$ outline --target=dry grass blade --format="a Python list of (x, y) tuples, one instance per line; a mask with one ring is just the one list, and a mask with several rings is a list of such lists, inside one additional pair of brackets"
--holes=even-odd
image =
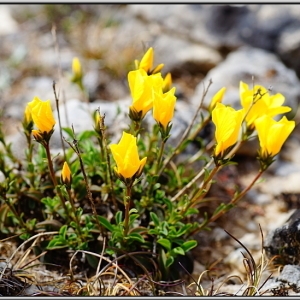
[(243, 296), (254, 296), (258, 294), (260, 290), (265, 284), (270, 277), (271, 275), (260, 285), (260, 282), (262, 278), (263, 273), (268, 263), (266, 262), (265, 262), (263, 246), (263, 233), (261, 227), (259, 226), (262, 239), (260, 262), (257, 265), (251, 253), (240, 241), (227, 231), (225, 229), (225, 232), (237, 242), (240, 244), (243, 249), (245, 249), (246, 253), (242, 253), (243, 257), (243, 264), (246, 271), (247, 281), (248, 279), (248, 285), (244, 292), (243, 291)]
[(6, 264), (1, 271), (0, 277), (0, 281), (2, 279), (3, 275), (4, 275), (8, 265), (12, 260), (16, 254), (17, 253), (28, 243), (43, 236), (50, 235), (58, 234), (58, 231), (53, 231), (55, 232), (46, 232), (40, 233), (31, 237), (27, 240), (25, 241), (18, 247), (17, 248), (6, 262)]
[[(74, 254), (71, 259), (72, 261), (76, 255), (81, 252), (82, 253), (88, 254), (102, 259), (108, 262), (109, 264), (106, 266), (99, 272), (95, 275), (93, 279), (90, 279), (89, 283), (88, 281), (88, 285), (95, 285), (95, 284), (101, 275), (103, 275), (104, 271), (111, 265), (116, 268), (116, 270), (120, 271), (127, 281), (128, 282), (132, 285), (132, 281), (131, 280), (125, 272), (118, 266), (116, 262), (112, 261), (109, 259), (103, 256), (92, 252), (81, 250), (77, 250)], [(70, 262), (70, 267), (71, 265), (71, 261)], [(90, 282), (91, 280), (91, 284)]]
[(0, 296), (17, 296), (21, 295), (25, 288), (26, 288), (30, 285), (28, 283), (24, 282), (21, 280), (16, 276), (14, 274), (11, 269), (7, 268), (6, 267), (5, 273), (2, 273), (2, 276), (0, 280)]

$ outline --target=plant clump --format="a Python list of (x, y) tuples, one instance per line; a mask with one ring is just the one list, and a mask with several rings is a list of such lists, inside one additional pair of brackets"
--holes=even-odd
[[(1, 130), (0, 135), (1, 148), (0, 171), (5, 179), (0, 184), (0, 234), (3, 239), (14, 237), (19, 243), (33, 241), (35, 245), (30, 248), (43, 263), (53, 263), (53, 256), (70, 261), (70, 281), (75, 282), (74, 266), (84, 262), (94, 271), (85, 287), (72, 286), (78, 295), (141, 295), (137, 288), (148, 279), (152, 295), (157, 295), (155, 282), (180, 280), (182, 274), (192, 270), (182, 262), (197, 245), (194, 235), (202, 230), (209, 230), (212, 223), (235, 207), (274, 161), (284, 143), (295, 127), (295, 122), (284, 116), (278, 121), (273, 118), (292, 109), (283, 105), (285, 97), (281, 94), (272, 95), (264, 86), (256, 85), (251, 89), (244, 81), (240, 83), (241, 108), (237, 110), (223, 103), (225, 87), (216, 93), (208, 107), (204, 107), (203, 100), (211, 83), (206, 87), (193, 119), (175, 146), (167, 143), (172, 133), (172, 121), (176, 112), (176, 88), (172, 86), (171, 74), (162, 75), (163, 65), (154, 66), (154, 50), (150, 47), (140, 61), (136, 61), (136, 67), (128, 73), (128, 84), (133, 103), (128, 108), (128, 129), (114, 134), (119, 137), (119, 143), (110, 143), (111, 137), (100, 108), (92, 113), (95, 128), (75, 134), (77, 128), (60, 126), (59, 115), (54, 116), (50, 100), (44, 101), (37, 96), (26, 106), (22, 127), (27, 142), (24, 161), (20, 161), (14, 155)], [(234, 163), (234, 157), (240, 146), (257, 137), (260, 145), (257, 156), (260, 167), (249, 185), (233, 194), (230, 200), (223, 202), (211, 213), (203, 210), (202, 206), (218, 172), (224, 167)], [(72, 82), (78, 86), (85, 97), (87, 93), (82, 79), (84, 73), (78, 58), (74, 58)], [(62, 138), (62, 152), (53, 158), (50, 143), (54, 130), (60, 130)], [(199, 151), (191, 159), (177, 160), (190, 143), (198, 143)], [(215, 130), (213, 142), (202, 140), (199, 134), (208, 124), (212, 124)], [(110, 291), (103, 283), (105, 277), (116, 276), (121, 272), (123, 280), (116, 279)], [(144, 118), (152, 112), (154, 123), (152, 128), (145, 126)], [(256, 269), (252, 256), (248, 252), (246, 267)], [(3, 267), (0, 280), (7, 278), (7, 267)], [(251, 285), (259, 285), (257, 277), (250, 277)], [(247, 289), (252, 296), (256, 293), (255, 286)], [(201, 115), (201, 122), (194, 122)], [(194, 168), (196, 161), (201, 168)], [(131, 278), (137, 278), (135, 284)]]

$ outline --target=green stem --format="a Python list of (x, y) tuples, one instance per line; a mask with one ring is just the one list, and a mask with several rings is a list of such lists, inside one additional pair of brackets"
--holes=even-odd
[(178, 192), (171, 200), (171, 202), (173, 202), (175, 201), (184, 193), (204, 174), (206, 168), (207, 169), (214, 161), (213, 157), (201, 170), (193, 179)]
[[(105, 151), (104, 150), (102, 138), (98, 138), (100, 137), (96, 138), (98, 139), (98, 141), (100, 148), (101, 155), (101, 159), (104, 160), (106, 159)], [(105, 167), (104, 178), (105, 176), (104, 180), (107, 184), (108, 182), (108, 176), (107, 163), (106, 161)]]
[(137, 136), (138, 135), (141, 128), (141, 121), (134, 121), (133, 119), (131, 129), (132, 136), (133, 134), (136, 138)]
[(28, 163), (32, 163), (33, 145), (32, 147), (32, 137), (30, 132), (25, 132), (26, 140), (27, 140), (28, 150), (27, 159)]
[(211, 119), (211, 115), (210, 115), (208, 116), (207, 116), (205, 120), (201, 123), (199, 124), (198, 129), (197, 127), (193, 133), (191, 133), (191, 135), (187, 138), (193, 141), (202, 129), (209, 123)]
[(27, 233), (28, 231), (28, 229), (26, 225), (21, 217), (17, 212), (14, 207), (10, 202), (10, 200), (5, 198), (5, 200), (4, 198), (6, 204), (7, 204), (11, 211), (17, 219), (22, 227), (26, 230)]
[(157, 162), (154, 174), (153, 175), (150, 186), (148, 191), (148, 195), (150, 198), (153, 190), (154, 185), (159, 177), (158, 175), (157, 175), (160, 168), (162, 162), (162, 158), (164, 150), (165, 144), (165, 140), (162, 140), (161, 147), (160, 145), (159, 153), (157, 158)]
[(247, 192), (251, 189), (258, 179), (259, 179), (266, 169), (260, 169), (258, 173), (252, 181), (242, 192), (238, 194), (221, 210), (215, 214), (213, 215), (205, 221), (202, 224), (189, 234), (189, 236), (190, 236), (201, 230), (206, 227), (206, 225), (210, 223), (215, 221), (223, 215), (228, 211), (228, 207), (230, 207), (233, 205), (234, 205), (244, 197)]
[[(98, 142), (100, 146), (101, 155), (101, 159), (106, 162), (105, 163), (105, 183), (110, 185), (111, 191), (112, 193), (114, 188), (113, 184), (113, 180), (110, 162), (110, 158), (109, 156), (107, 142), (106, 137), (106, 133), (105, 129), (106, 129), (104, 121), (105, 121), (105, 114), (102, 116), (100, 112), (100, 107), (99, 107), (96, 112), (97, 113), (99, 114), (99, 120), (96, 119), (96, 123), (95, 130), (97, 132), (98, 136)], [(114, 204), (116, 205), (115, 198), (113, 194), (112, 194)]]
[(57, 185), (57, 181), (55, 175), (54, 169), (53, 166), (53, 162), (52, 162), (50, 150), (49, 143), (44, 143), (46, 144), (43, 144), (45, 148), (46, 152), (47, 159), (48, 161), (48, 165), (50, 176), (54, 186), (56, 187)]
[(127, 186), (126, 187), (126, 191), (124, 199), (125, 210), (124, 227), (124, 236), (125, 238), (128, 234), (129, 228), (129, 212), (130, 208), (131, 196), (132, 184)]
[(162, 162), (162, 158), (163, 154), (166, 141), (164, 140), (162, 140), (161, 146), (159, 152), (158, 159), (156, 167), (155, 174), (157, 174), (160, 168)]
[[(100, 141), (99, 141), (102, 148), (103, 158), (104, 159), (106, 160), (106, 169), (105, 171), (106, 181), (110, 186), (112, 198), (112, 201), (116, 209), (117, 209), (117, 204), (116, 199), (114, 193), (114, 187), (112, 171), (111, 166), (110, 159), (107, 142), (106, 135), (104, 119), (105, 121), (105, 114), (102, 118), (100, 115), (100, 119), (101, 120), (100, 125), (101, 136), (102, 140)], [(100, 110), (99, 109), (99, 114), (100, 114)]]
[[(182, 146), (183, 143), (189, 135), (193, 126), (194, 123), (202, 107), (203, 102), (206, 95), (210, 86), (212, 83), (212, 81), (210, 80), (206, 89), (204, 87), (202, 98), (193, 117), (193, 118), (189, 125), (186, 129), (182, 136), (177, 145), (170, 156), (164, 161), (163, 165), (159, 171), (157, 175), (158, 176), (160, 176), (163, 171), (173, 158), (181, 152), (182, 151), (178, 149)], [(198, 130), (200, 131), (201, 129), (203, 127), (200, 127), (200, 129), (196, 130), (192, 137), (198, 133)]]
[(48, 165), (50, 176), (52, 180), (54, 186), (61, 201), (61, 203), (65, 211), (67, 217), (68, 219), (68, 211), (66, 206), (65, 203), (64, 199), (60, 191), (57, 186), (59, 186), (58, 185), (55, 174), (53, 166), (53, 162), (52, 162), (50, 150), (49, 144), (50, 143), (47, 142), (43, 143), (44, 148), (45, 147), (47, 159), (48, 161)]
[[(264, 172), (264, 170), (260, 170), (258, 173), (249, 185), (240, 193), (233, 198), (229, 203), (229, 205), (235, 205), (238, 201), (244, 197), (247, 192), (251, 189), (256, 182), (261, 176)], [(211, 217), (208, 221), (208, 223), (212, 222), (216, 220), (224, 214), (226, 213), (226, 210), (221, 210), (216, 214)]]
[(64, 145), (63, 138), (61, 122), (60, 114), (59, 99), (56, 92), (55, 82), (53, 82), (53, 89), (56, 102), (56, 106), (58, 119), (59, 123), (59, 129), (61, 142), (64, 155), (65, 162), (66, 160), (67, 162), (66, 154), (65, 143)]
[[(190, 202), (190, 206), (189, 207), (194, 205), (198, 203), (199, 201), (205, 197), (209, 190), (209, 188), (208, 186), (210, 183), (215, 174), (222, 168), (222, 165), (216, 165), (207, 178), (202, 184), (198, 191), (196, 193), (192, 198)], [(206, 190), (205, 191), (205, 192), (202, 191)], [(199, 198), (200, 196), (200, 200)]]
[(73, 144), (64, 139), (69, 145), (77, 155), (80, 163), (80, 167), (83, 175), (87, 193), (87, 196), (90, 202), (93, 214), (93, 215), (101, 233), (103, 234), (103, 228), (100, 223), (98, 217), (95, 205), (90, 188), (87, 175), (85, 171), (84, 165), (82, 159), (78, 145), (78, 141), (75, 139), (75, 135), (73, 126), (72, 125), (72, 129), (74, 136)]
[(82, 241), (84, 241), (84, 239), (82, 233), (80, 222), (80, 221), (77, 214), (76, 213), (76, 209), (75, 205), (74, 200), (71, 194), (71, 189), (67, 187), (66, 188), (68, 195), (69, 200), (71, 205), (74, 216), (75, 221), (77, 225), (77, 229), (81, 238)]
[[(26, 152), (26, 156), (28, 164), (29, 165), (27, 166), (32, 165), (33, 147), (32, 141), (32, 137), (31, 132), (25, 131), (24, 132), (26, 137), (28, 148), (28, 152)], [(34, 172), (31, 172), (29, 176), (30, 184), (33, 188), (34, 186), (34, 182), (35, 176)], [(29, 172), (29, 167), (28, 170)]]

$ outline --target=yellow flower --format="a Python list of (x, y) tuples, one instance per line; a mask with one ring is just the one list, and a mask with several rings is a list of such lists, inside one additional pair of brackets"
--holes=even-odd
[(287, 106), (282, 106), (285, 100), (285, 98), (282, 94), (278, 93), (274, 95), (270, 95), (268, 90), (262, 86), (258, 85), (254, 86), (254, 88), (250, 91), (247, 84), (241, 81), (240, 84), (240, 95), (241, 103), (247, 113), (246, 118), (247, 126), (253, 129), (255, 120), (260, 117), (264, 115), (268, 115), (271, 117), (288, 112), (292, 109)]
[(144, 55), (139, 64), (137, 61), (137, 69), (142, 69), (146, 71), (150, 76), (150, 74), (154, 74), (160, 72), (164, 65), (165, 64), (160, 64), (157, 66), (152, 70), (153, 66), (154, 55), (154, 51), (152, 47), (150, 47)]
[(72, 179), (71, 172), (69, 167), (67, 163), (68, 162), (64, 162), (62, 170), (61, 177), (62, 182), (68, 186), (70, 186)]
[(135, 120), (139, 120), (143, 119), (145, 115), (153, 106), (153, 100), (155, 92), (159, 92), (162, 88), (163, 83), (163, 79), (160, 72), (151, 76), (147, 75), (146, 71), (142, 69), (139, 69), (134, 71), (130, 71), (128, 74), (129, 87), (133, 101), (132, 105), (129, 107), (131, 112), (130, 117)]
[(280, 121), (276, 121), (269, 116), (265, 115), (255, 120), (255, 127), (257, 131), (260, 144), (260, 154), (262, 158), (272, 157), (279, 153), (283, 144), (291, 133), (295, 127), (295, 121), (290, 121), (284, 116)]
[(171, 90), (166, 93), (157, 93), (155, 99), (154, 97), (153, 106), (153, 117), (157, 123), (162, 125), (166, 131), (168, 125), (172, 119), (174, 114), (174, 110), (176, 101), (176, 96), (174, 95), (175, 91), (175, 87), (174, 86)]
[(172, 83), (172, 78), (171, 73), (167, 73), (167, 74), (164, 79), (163, 82), (163, 91), (164, 93), (169, 91), (171, 89)]
[(31, 102), (27, 103), (31, 110), (31, 115), (34, 123), (37, 127), (41, 133), (49, 133), (53, 128), (56, 122), (53, 116), (53, 115), (51, 107), (50, 100), (45, 101), (41, 101), (38, 97), (34, 97), (34, 98)]
[(80, 60), (76, 57), (74, 57), (72, 63), (73, 79), (73, 81), (76, 81), (81, 80), (82, 76), (82, 70)]
[(208, 108), (208, 111), (211, 112), (212, 112), (212, 111), (215, 107), (217, 103), (221, 103), (223, 99), (226, 89), (225, 87), (222, 87), (213, 97)]
[(140, 176), (147, 159), (147, 156), (141, 160), (139, 158), (138, 150), (136, 142), (136, 137), (130, 134), (123, 132), (122, 138), (118, 144), (111, 144), (110, 147), (113, 157), (117, 165), (115, 168), (115, 171), (118, 175), (124, 181), (127, 179), (132, 179), (136, 178)]
[(31, 113), (31, 109), (29, 105), (27, 104), (26, 108), (25, 106), (23, 121), (22, 124), (24, 131), (24, 132), (26, 136), (31, 138), (31, 134), (34, 124)]
[(243, 109), (237, 111), (231, 107), (226, 106), (221, 103), (217, 103), (215, 108), (212, 112), (212, 120), (216, 127), (215, 135), (216, 143), (215, 152), (214, 150), (215, 156), (219, 156), (223, 157), (227, 149), (232, 146), (237, 142), (243, 119), (245, 113)]
[(33, 122), (32, 116), (31, 113), (31, 109), (29, 105), (27, 103), (27, 105), (24, 112), (24, 120), (26, 124), (30, 124), (28, 123)]

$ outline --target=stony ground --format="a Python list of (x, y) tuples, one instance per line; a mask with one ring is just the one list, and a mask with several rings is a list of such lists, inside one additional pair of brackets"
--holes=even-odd
[[(134, 59), (139, 58), (148, 46), (154, 46), (156, 63), (164, 62), (166, 71), (171, 71), (178, 93), (178, 100), (184, 109), (181, 118), (189, 119), (193, 107), (201, 94), (202, 83), (212, 79), (213, 83), (207, 99), (223, 85), (229, 88), (224, 100), (233, 105), (237, 104), (239, 80), (243, 80), (250, 84), (253, 75), (258, 84), (272, 86), (275, 92), (280, 92), (286, 96), (286, 103), (294, 108), (295, 120), (299, 120), (297, 109), (300, 97), (299, 66), (289, 61), (297, 55), (296, 25), (300, 21), (296, 16), (297, 8), (286, 6), (274, 8), (256, 5), (249, 6), (169, 5), (164, 6), (130, 5), (46, 5), (27, 5), (20, 7), (13, 5), (0, 5), (0, 17), (7, 20), (0, 25), (1, 44), (0, 49), (0, 102), (4, 112), (2, 118), (7, 136), (17, 145), (19, 127), (25, 105), (36, 95), (43, 99), (53, 99), (52, 83), (56, 80), (61, 96), (69, 103), (84, 102), (76, 87), (69, 83), (72, 57), (77, 56), (82, 60), (85, 71), (85, 82), (89, 89), (89, 98), (97, 105), (111, 104), (129, 97), (126, 78), (128, 71), (132, 69)], [(200, 245), (192, 254), (194, 265), (193, 277), (197, 280), (204, 270), (210, 270), (201, 277), (204, 288), (209, 288), (213, 277), (215, 288), (231, 275), (239, 275), (246, 283), (246, 274), (241, 253), (241, 245), (226, 233), (224, 229), (240, 241), (252, 254), (257, 262), (261, 256), (261, 227), (265, 240), (268, 234), (285, 223), (295, 210), (299, 208), (300, 178), (300, 168), (299, 151), (300, 133), (297, 127), (277, 160), (263, 178), (237, 207), (213, 224), (212, 231), (202, 233), (197, 236)], [(237, 158), (239, 165), (226, 169), (217, 179), (218, 183), (212, 195), (231, 193), (234, 185), (246, 186), (255, 175), (258, 169), (255, 158), (255, 152), (250, 147), (240, 152)], [(270, 263), (264, 272), (262, 282), (272, 273), (273, 279), (261, 290), (275, 288), (280, 293), (280, 284), (289, 284), (279, 278), (283, 267)], [(218, 292), (239, 293), (244, 289), (237, 279), (231, 278)], [(15, 245), (3, 240), (0, 244), (1, 260), (10, 257), (15, 249)], [(40, 282), (67, 274), (55, 274), (43, 265), (37, 272)], [(15, 269), (25, 264), (24, 255), (25, 248), (17, 252), (12, 261)], [(291, 15), (289, 24), (284, 17), (278, 17), (282, 9)], [(33, 287), (27, 294), (41, 293)], [(296, 288), (288, 291), (289, 295), (298, 294)], [(27, 262), (35, 257), (28, 252)], [(74, 113), (70, 117), (79, 120), (78, 115)], [(179, 291), (184, 294), (188, 284)], [(195, 291), (195, 285), (186, 291)], [(77, 124), (84, 128), (90, 124)], [(191, 283), (191, 279), (187, 277), (186, 281)], [(111, 105), (107, 110), (112, 111)]]

